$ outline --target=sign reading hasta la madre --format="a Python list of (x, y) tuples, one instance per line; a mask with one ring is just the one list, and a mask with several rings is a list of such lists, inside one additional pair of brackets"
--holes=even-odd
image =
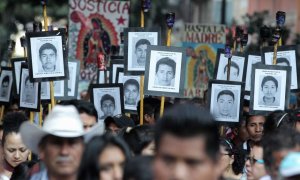
[(184, 27), (184, 40), (182, 46), (186, 48), (187, 55), (186, 60), (186, 76), (185, 85), (184, 96), (189, 98), (198, 97), (202, 98), (204, 92), (208, 87), (208, 81), (213, 78), (214, 68), (218, 48), (223, 48), (226, 41), (226, 25), (213, 25), (197, 24), (187, 23)]

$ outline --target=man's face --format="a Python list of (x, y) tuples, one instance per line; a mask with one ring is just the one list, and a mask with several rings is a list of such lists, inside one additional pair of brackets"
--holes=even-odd
[(199, 179), (208, 180), (214, 180), (218, 178), (220, 174), (220, 167), (219, 163), (214, 161), (208, 156), (206, 152), (205, 141), (203, 137), (199, 136), (184, 138), (180, 138), (168, 133), (164, 134), (159, 145), (154, 162), (154, 169), (155, 179), (164, 180), (176, 179), (177, 180), (201, 180)]
[(110, 122), (107, 127), (107, 131), (112, 134), (116, 135), (120, 132), (121, 128), (117, 126), (114, 122)]
[(218, 104), (219, 111), (221, 116), (230, 116), (230, 113), (232, 109), (234, 101), (233, 102), (233, 97), (229, 95), (225, 94), (223, 95), (221, 95), (218, 100), (217, 104)]
[(160, 64), (158, 68), (158, 70), (156, 74), (156, 76), (158, 79), (158, 81), (159, 85), (166, 86), (170, 86), (171, 84), (171, 82), (174, 77), (174, 73), (172, 67), (166, 64)]
[(246, 127), (249, 134), (249, 138), (254, 141), (260, 141), (262, 137), (263, 133), (263, 126), (265, 122), (265, 117), (263, 116), (257, 115), (255, 116), (251, 116), (248, 121), (249, 121)]
[(95, 116), (90, 115), (86, 113), (80, 113), (80, 117), (83, 123), (84, 129), (86, 131), (87, 131), (94, 126), (97, 122), (97, 120)]
[(276, 92), (277, 92), (277, 89), (275, 83), (272, 81), (266, 81), (263, 85), (262, 90), (263, 92), (265, 97), (272, 98), (274, 97)]
[(230, 74), (230, 80), (235, 81), (239, 80), (238, 79), (239, 74), (238, 73), (238, 69), (232, 66), (231, 65)]
[(42, 64), (43, 69), (47, 72), (53, 72), (55, 69), (56, 59), (56, 55), (55, 51), (54, 51), (51, 49), (46, 49), (42, 51), (40, 55), (40, 59)]
[(139, 94), (139, 91), (137, 87), (135, 86), (137, 85), (129, 84), (125, 87), (124, 93), (125, 95), (125, 104), (135, 105), (136, 103), (137, 98)]
[(34, 92), (33, 94), (34, 90), (34, 84), (30, 82), (29, 81), (28, 79), (26, 82), (25, 80), (25, 89), (24, 93), (26, 98), (25, 97), (26, 101), (32, 101), (34, 98)]
[(104, 116), (113, 116), (115, 110), (115, 106), (113, 102), (110, 100), (107, 100), (103, 101), (103, 102), (101, 106), (101, 109), (104, 114)]
[(40, 148), (40, 154), (39, 154), (42, 160), (45, 164), (47, 168), (48, 172), (50, 176), (61, 176), (59, 177), (68, 176), (72, 176), (76, 175), (77, 172), (80, 164), (81, 158), (84, 148), (83, 138), (79, 137), (73, 138), (65, 138), (53, 136), (49, 136), (45, 138), (47, 139), (43, 139), (45, 144), (41, 145)]
[(8, 90), (9, 82), (7, 81), (3, 81), (2, 84), (1, 93), (1, 97), (6, 97), (7, 93), (8, 95)]
[(147, 46), (146, 44), (142, 44), (138, 46), (135, 51), (137, 58), (137, 63), (141, 66), (145, 66), (146, 58), (146, 54)]

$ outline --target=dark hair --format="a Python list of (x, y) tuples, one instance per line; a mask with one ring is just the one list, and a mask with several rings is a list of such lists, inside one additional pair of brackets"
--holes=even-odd
[(138, 47), (138, 46), (146, 44), (147, 45), (151, 45), (150, 41), (146, 39), (141, 39), (137, 41), (135, 45), (135, 49), (139, 48)]
[(79, 168), (78, 175), (77, 179), (80, 180), (84, 179), (86, 180), (90, 180), (99, 179), (99, 172), (101, 168), (99, 162), (98, 157), (100, 156), (104, 149), (110, 146), (115, 146), (119, 148), (124, 154), (127, 160), (130, 156), (130, 152), (128, 147), (126, 143), (120, 138), (119, 137), (106, 134), (105, 134), (101, 136), (96, 136), (91, 139), (86, 146), (82, 156), (81, 163)]
[(100, 19), (96, 18), (92, 18), (91, 21), (91, 22), (97, 24), (102, 30), (102, 23)]
[(280, 110), (276, 110), (268, 115), (264, 124), (264, 134), (267, 134), (272, 132), (276, 130), (276, 129), (287, 128), (293, 128), (295, 127), (295, 123), (291, 117), (290, 113), (288, 113), (284, 111)]
[[(144, 103), (143, 110), (145, 115), (148, 114), (146, 115), (150, 115), (154, 114), (155, 107), (160, 104), (160, 100), (159, 100), (155, 98), (149, 97), (145, 97), (144, 99)], [(140, 116), (140, 100), (137, 105), (137, 111), (139, 118)]]
[(46, 49), (52, 49), (55, 53), (56, 55), (57, 53), (56, 47), (52, 44), (50, 43), (46, 43), (42, 45), (39, 50), (39, 54), (41, 57), (42, 51), (44, 51)]
[(103, 102), (107, 100), (108, 100), (112, 101), (115, 106), (115, 101), (114, 97), (108, 94), (106, 94), (102, 96), (100, 101), (101, 105), (100, 103), (101, 107), (102, 107)]
[(272, 153), (277, 152), (284, 150), (290, 150), (296, 147), (296, 142), (295, 138), (297, 133), (294, 129), (289, 128), (285, 128), (283, 129), (278, 129), (274, 131), (263, 136), (262, 140), (263, 152), (263, 158), (265, 163), (265, 167), (269, 170), (268, 171), (272, 172), (272, 167), (275, 163), (275, 160)]
[[(237, 69), (237, 74), (239, 74), (239, 65), (238, 67), (237, 63), (236, 63), (232, 61), (231, 60), (230, 67), (233, 67)], [(228, 68), (228, 64), (226, 66), (225, 64), (224, 70), (224, 74)]]
[(197, 106), (189, 104), (185, 104), (181, 105), (177, 105), (172, 107), (167, 110), (161, 118), (157, 121), (156, 128), (155, 137), (156, 149), (159, 150), (161, 144), (161, 140), (165, 134), (170, 134), (176, 137), (181, 138), (187, 138), (194, 137), (199, 135), (203, 137), (205, 142), (205, 151), (210, 158), (214, 161), (217, 161), (219, 152), (219, 142), (218, 144), (219, 137), (218, 128), (216, 123), (214, 119), (207, 109), (197, 107)]
[(149, 145), (153, 140), (154, 142), (154, 129), (152, 126), (148, 125), (141, 125), (133, 128), (128, 132), (126, 132), (123, 136), (124, 139), (131, 149), (135, 155), (139, 155), (141, 154), (143, 149)]
[(78, 100), (77, 103), (74, 104), (79, 113), (85, 113), (91, 116), (94, 116), (96, 119), (96, 123), (98, 120), (98, 114), (96, 109), (95, 108), (94, 104), (90, 102), (82, 100)]
[(217, 96), (217, 103), (218, 101), (220, 96), (223, 95), (228, 95), (232, 97), (234, 101), (234, 98), (235, 100), (233, 92), (229, 90), (223, 90), (219, 92)]
[(276, 63), (276, 64), (281, 63), (285, 63), (289, 66), (290, 66), (290, 62), (286, 59), (288, 58), (281, 57), (279, 58), (277, 58)]
[(136, 86), (139, 91), (139, 84), (137, 80), (133, 79), (127, 79), (129, 80), (125, 81), (124, 86), (124, 91), (125, 89), (128, 85), (132, 85)]
[(262, 81), (261, 83), (261, 87), (263, 90), (263, 85), (268, 81), (273, 81), (276, 87), (277, 90), (278, 86), (278, 81), (272, 76), (265, 76)]
[(156, 72), (157, 74), (160, 65), (163, 64), (167, 65), (171, 67), (173, 71), (173, 74), (177, 73), (176, 72), (176, 64), (174, 60), (170, 58), (166, 57), (164, 58), (163, 58), (157, 61), (156, 68)]
[(124, 172), (123, 180), (152, 180), (154, 179), (153, 174), (152, 164), (153, 162), (153, 157), (149, 156), (135, 156), (127, 161), (125, 165)]
[(11, 78), (7, 75), (3, 77), (5, 78), (2, 79), (2, 86), (5, 82), (9, 83), (10, 79)]
[(38, 162), (34, 161), (26, 161), (19, 164), (19, 165), (14, 168), (12, 175), (10, 179), (11, 180), (23, 180), (29, 178), (29, 175), (30, 169)]
[(3, 118), (3, 131), (2, 144), (3, 147), (5, 143), (7, 135), (11, 133), (18, 133), (20, 127), (23, 122), (27, 121), (27, 119), (24, 113), (18, 112), (8, 112)]

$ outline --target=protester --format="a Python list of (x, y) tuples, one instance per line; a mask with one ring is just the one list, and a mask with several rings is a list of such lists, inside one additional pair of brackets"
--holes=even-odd
[(236, 124), (238, 125), (232, 128), (233, 134), (232, 141), (233, 139), (233, 144), (236, 146), (240, 146), (246, 141), (249, 139), (249, 135), (247, 130), (246, 127), (246, 118), (244, 115), (240, 120), (238, 124)]
[(84, 147), (84, 140), (87, 141), (92, 136), (96, 134), (101, 134), (105, 131), (101, 127), (101, 125), (97, 125), (87, 132), (84, 131), (82, 122), (78, 112), (75, 107), (70, 105), (68, 106), (56, 105), (45, 119), (42, 128), (39, 127), (29, 122), (23, 123), (20, 129), (21, 136), (25, 144), (31, 149), (33, 153), (38, 154), (40, 158), (46, 166), (46, 168), (32, 176), (30, 180), (65, 179), (76, 179), (79, 166)]
[(151, 156), (135, 156), (127, 161), (125, 164), (124, 171), (124, 175), (123, 180), (153, 180), (154, 178), (152, 165), (153, 161), (153, 157)]
[(4, 172), (3, 174), (8, 178), (10, 178), (15, 167), (19, 165), (21, 163), (27, 160), (29, 153), (30, 153), (24, 142), (21, 138), (21, 135), (19, 131), (20, 127), (23, 122), (27, 121), (27, 119), (23, 113), (17, 112), (12, 112), (6, 114), (3, 119), (3, 130), (4, 128), (2, 142), (3, 154), (4, 162), (3, 166), (4, 168)]
[[(154, 125), (156, 121), (154, 111), (156, 106), (159, 106), (160, 102), (161, 101), (155, 98), (150, 97), (146, 97), (145, 99), (144, 97), (144, 103), (143, 108), (144, 116), (143, 120), (144, 124), (147, 124)], [(139, 119), (140, 117), (140, 101), (139, 101), (137, 107), (137, 111)]]
[(133, 128), (126, 132), (123, 137), (126, 142), (129, 146), (132, 152), (136, 155), (154, 155), (155, 151), (154, 136), (154, 129), (152, 126), (148, 125), (141, 125)]
[(298, 152), (292, 152), (288, 154), (287, 154), (283, 160), (282, 161), (280, 165), (280, 174), (283, 180), (299, 180), (300, 178), (300, 153)]
[(126, 116), (127, 115), (120, 114), (112, 117), (113, 116), (109, 116), (104, 120), (105, 128), (106, 132), (109, 133), (116, 135), (120, 132), (122, 128), (131, 127), (133, 127), (135, 125), (133, 120)]
[(29, 174), (30, 168), (31, 168), (38, 162), (34, 161), (27, 161), (23, 162), (14, 168), (13, 175), (12, 173), (11, 180), (22, 180), (27, 179)]
[(203, 180), (217, 180), (221, 175), (219, 149), (218, 139), (219, 139), (218, 129), (214, 119), (210, 114), (209, 111), (189, 104), (184, 104), (173, 107), (166, 111), (162, 118), (157, 122), (156, 127), (155, 137), (156, 153), (154, 163), (154, 171), (155, 179), (163, 180), (172, 179)]
[(91, 141), (87, 144), (84, 152), (82, 157), (77, 179), (80, 180), (92, 180), (96, 179), (105, 180), (112, 179), (121, 180), (123, 176), (123, 166), (128, 158), (130, 157), (130, 151), (128, 147), (124, 141), (118, 137), (107, 134), (102, 136), (97, 136), (91, 139)]
[(95, 108), (94, 104), (86, 101), (80, 100), (75, 104), (75, 106), (79, 113), (81, 119), (83, 123), (84, 130), (86, 131), (90, 130), (93, 126), (97, 124), (98, 120), (98, 116), (97, 111)]

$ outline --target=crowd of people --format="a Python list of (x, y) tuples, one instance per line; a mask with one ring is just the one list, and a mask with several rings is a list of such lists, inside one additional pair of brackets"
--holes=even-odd
[[(58, 179), (75, 180), (117, 180), (121, 179), (128, 180), (224, 180), (292, 180), (300, 179), (300, 111), (296, 109), (285, 111), (275, 111), (266, 116), (248, 114), (248, 102), (244, 103), (243, 115), (238, 124), (222, 125), (218, 124), (204, 103), (198, 99), (190, 100), (166, 100), (164, 112), (160, 117), (160, 99), (155, 97), (145, 97), (143, 107), (143, 125), (139, 124), (140, 114), (135, 115), (121, 114), (113, 116), (108, 116), (102, 121), (92, 103), (84, 100), (76, 100), (62, 101), (55, 106), (46, 114), (41, 127), (29, 121), (26, 112), (19, 110), (13, 102), (7, 109), (2, 120), (1, 132), (2, 154), (0, 170), (0, 179), (7, 179), (54, 180)], [(140, 109), (140, 102), (136, 107)]]

